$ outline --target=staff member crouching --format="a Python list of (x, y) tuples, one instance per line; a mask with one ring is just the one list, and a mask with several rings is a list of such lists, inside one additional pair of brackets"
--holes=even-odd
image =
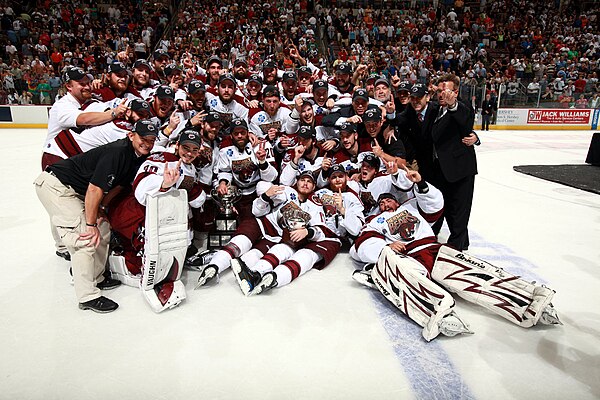
[(48, 167), (34, 182), (37, 195), (50, 216), (71, 255), (74, 286), (80, 309), (85, 310), (89, 309), (101, 313), (107, 313), (117, 309), (119, 304), (101, 295), (101, 289), (110, 289), (118, 286), (121, 282), (103, 277), (109, 248), (110, 228), (104, 217), (103, 208), (122, 188), (130, 185), (138, 169), (152, 149), (158, 134), (157, 128), (149, 120), (142, 120), (137, 122), (125, 138), (96, 148), (89, 151), (58, 162)]

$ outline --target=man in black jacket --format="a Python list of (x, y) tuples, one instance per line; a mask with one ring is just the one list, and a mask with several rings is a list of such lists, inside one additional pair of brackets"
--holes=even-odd
[(489, 93), (485, 95), (485, 99), (482, 105), (481, 113), (482, 117), (482, 124), (481, 129), (489, 132), (489, 127), (496, 105), (491, 99), (491, 95)]

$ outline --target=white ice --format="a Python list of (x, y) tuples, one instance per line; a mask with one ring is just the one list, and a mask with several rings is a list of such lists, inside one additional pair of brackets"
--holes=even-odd
[(69, 278), (67, 262), (55, 256), (46, 213), (36, 197), (32, 182), (40, 171), (41, 145), (46, 133), (42, 130), (1, 130), (6, 149), (0, 161), (2, 196), (0, 200), (0, 240), (2, 251), (0, 266), (0, 399), (297, 399), (456, 399), (599, 399), (600, 393), (600, 196), (513, 172), (514, 164), (581, 164), (585, 159), (592, 131), (481, 132), (482, 145), (477, 148), (479, 167), (470, 227), (472, 242), (470, 252), (510, 271), (546, 284), (557, 291), (553, 302), (564, 325), (523, 329), (459, 299), (456, 309), (476, 334), (423, 342), (419, 329), (373, 292), (354, 283), (350, 277), (353, 268), (346, 254), (339, 255), (325, 271), (311, 271), (290, 285), (253, 298), (244, 298), (230, 272), (224, 273), (219, 284), (193, 291), (197, 273), (184, 273), (188, 299), (177, 308), (156, 316), (147, 306), (138, 290), (123, 286), (106, 294), (121, 305), (116, 312), (104, 315), (79, 310)]

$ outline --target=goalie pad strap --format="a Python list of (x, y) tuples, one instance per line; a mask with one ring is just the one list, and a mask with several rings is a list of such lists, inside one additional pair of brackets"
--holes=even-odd
[(441, 246), (432, 271), (432, 278), (450, 291), (456, 293), (465, 300), (478, 304), (512, 322), (523, 327), (530, 327), (536, 324), (541, 316), (544, 309), (550, 303), (554, 293), (551, 289), (528, 282), (501, 269), (485, 261), (453, 249), (447, 246)]
[(396, 253), (388, 247), (384, 247), (379, 257), (378, 261), (371, 274), (376, 287), (386, 298), (412, 320), (424, 328), (421, 335), (428, 341), (434, 339), (439, 333), (439, 323), (444, 317), (452, 312), (455, 303), (450, 294), (426, 277), (427, 272), (424, 266), (410, 257)]

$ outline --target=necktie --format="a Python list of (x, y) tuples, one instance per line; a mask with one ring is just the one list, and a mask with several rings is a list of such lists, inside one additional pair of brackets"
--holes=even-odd
[(422, 113), (418, 113), (417, 116), (419, 122), (423, 122), (424, 118), (423, 114)]

